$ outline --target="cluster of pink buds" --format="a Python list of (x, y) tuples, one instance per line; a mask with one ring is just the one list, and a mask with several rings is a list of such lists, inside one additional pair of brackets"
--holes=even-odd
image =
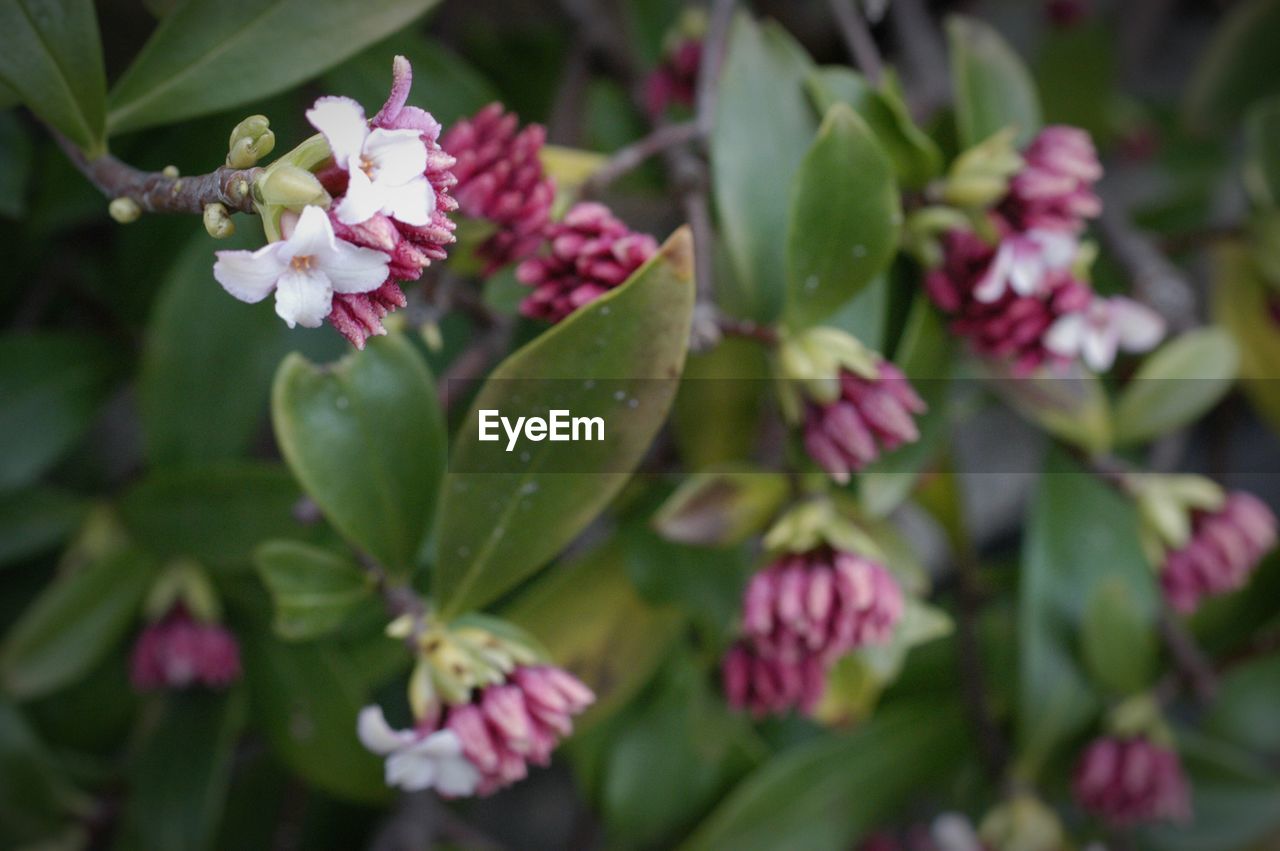
[(691, 37), (680, 37), (665, 49), (659, 64), (650, 74), (645, 82), (645, 104), (651, 116), (658, 117), (664, 114), (670, 105), (674, 105), (689, 108), (694, 104), (697, 82), (703, 54), (703, 42), (701, 38)]
[[(386, 333), (381, 319), (406, 303), (398, 282), (417, 280), (426, 266), (446, 256), (446, 247), (453, 242), (454, 225), (447, 215), (458, 207), (448, 190), (454, 185), (453, 160), (437, 143), (441, 128), (428, 112), (405, 104), (413, 78), (409, 61), (399, 56), (394, 60), (392, 89), (384, 107), (369, 121), (359, 103), (345, 97), (320, 97), (306, 115), (323, 136), (328, 155), (314, 176), (289, 160), (302, 157), (310, 142), (265, 169), (259, 189), (265, 201), (280, 212), (279, 239), (256, 251), (218, 251), (213, 275), (233, 296), (251, 303), (275, 292), (277, 313), (291, 326), (317, 327), (327, 320), (359, 349), (372, 336)], [(319, 204), (330, 202), (326, 213)]]
[(888, 643), (904, 611), (904, 597), (899, 583), (881, 563), (856, 551), (863, 533), (833, 514), (829, 503), (819, 502), (798, 507), (783, 517), (765, 539), (768, 545), (783, 543), (783, 552), (751, 578), (744, 593), (740, 639), (723, 659), (722, 674), (726, 695), (734, 708), (750, 710), (757, 717), (796, 708), (810, 713), (822, 696), (827, 670), (842, 656), (860, 647)]
[(224, 688), (240, 678), (241, 669), (238, 643), (230, 631), (220, 624), (200, 622), (193, 618), (182, 604), (177, 604), (162, 618), (146, 626), (136, 641), (131, 655), (130, 678), (136, 690), (180, 689), (196, 685), (208, 688)]
[[(940, 244), (942, 259), (926, 276), (926, 290), (937, 306), (952, 317), (952, 332), (968, 340), (976, 353), (1008, 362), (1016, 374), (1027, 374), (1043, 366), (1062, 366), (1079, 358), (1095, 371), (1110, 369), (1118, 350), (1138, 352), (1152, 348), (1164, 334), (1164, 324), (1156, 313), (1126, 298), (1100, 298), (1074, 269), (1079, 256), (1079, 236), (1089, 219), (1101, 214), (1101, 201), (1092, 188), (1103, 172), (1089, 135), (1076, 127), (1052, 126), (1041, 131), (1023, 152), (1020, 168), (1008, 180), (1007, 190), (986, 215), (994, 243), (967, 228), (954, 228), (943, 235)], [(982, 170), (982, 153), (999, 158), (998, 137), (971, 152), (964, 164), (971, 170)]]
[(458, 182), (455, 192), (462, 213), (469, 217), (488, 221), (498, 228), (478, 247), (478, 254), (486, 265), (486, 275), (510, 263), (524, 259), (537, 251), (548, 227), (555, 194), (554, 182), (544, 173), (540, 153), (545, 141), (545, 130), (541, 125), (531, 124), (519, 130), (517, 115), (505, 111), (500, 103), (492, 103), (470, 118), (458, 121), (442, 137), (440, 145), (457, 159), (453, 170)]
[(517, 278), (534, 289), (522, 302), (520, 309), (525, 316), (556, 322), (626, 281), (635, 271), (656, 253), (658, 246), (652, 236), (633, 232), (603, 205), (595, 202), (581, 202), (570, 209), (562, 221), (552, 224), (547, 231), (548, 250), (546, 254), (525, 260), (517, 269)]
[(803, 420), (804, 444), (809, 455), (836, 483), (848, 483), (851, 474), (877, 459), (883, 453), (920, 438), (914, 417), (928, 409), (903, 373), (892, 364), (841, 330), (819, 326), (789, 337), (782, 344), (779, 354), (784, 409), (793, 421)]
[(1220, 508), (1192, 510), (1190, 538), (1184, 547), (1167, 552), (1160, 573), (1160, 580), (1165, 597), (1175, 609), (1185, 613), (1194, 612), (1204, 598), (1234, 591), (1244, 586), (1264, 555), (1275, 546), (1277, 538), (1277, 519), (1268, 506), (1252, 494), (1237, 491), (1227, 494)]
[(1177, 753), (1142, 736), (1099, 738), (1090, 744), (1081, 757), (1074, 776), (1073, 791), (1079, 805), (1114, 827), (1126, 827), (1141, 823), (1160, 821), (1184, 821), (1190, 817), (1190, 792)]

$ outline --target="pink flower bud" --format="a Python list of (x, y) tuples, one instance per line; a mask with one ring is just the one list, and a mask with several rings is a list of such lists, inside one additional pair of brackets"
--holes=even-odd
[(671, 49), (665, 52), (659, 64), (650, 74), (645, 82), (645, 99), (646, 107), (652, 117), (660, 117), (672, 104), (688, 108), (694, 105), (697, 82), (704, 46), (700, 39), (684, 38)]
[(1107, 737), (1095, 740), (1082, 755), (1076, 770), (1073, 787), (1075, 797), (1079, 805), (1115, 827), (1125, 827), (1140, 823), (1159, 821), (1186, 821), (1190, 815), (1190, 792), (1177, 754), (1142, 737), (1128, 738)]
[(584, 201), (571, 208), (562, 221), (551, 225), (548, 231), (549, 254), (524, 261), (517, 269), (519, 281), (534, 288), (534, 292), (523, 300), (520, 310), (524, 315), (556, 322), (623, 282), (658, 250), (656, 241), (648, 235), (633, 233), (602, 204)]
[(174, 608), (160, 620), (145, 627), (135, 643), (131, 659), (131, 682), (136, 690), (180, 689), (197, 685), (209, 688), (223, 688), (240, 678), (241, 670), (238, 643), (230, 631), (220, 624), (202, 623), (194, 620), (180, 604)]
[(442, 144), (457, 160), (454, 171), (458, 179), (456, 194), (463, 214), (472, 218), (488, 220), (499, 227), (480, 247), (479, 254), (487, 263), (486, 275), (505, 265), (532, 255), (537, 251), (547, 227), (555, 195), (554, 184), (544, 173), (539, 154), (545, 141), (545, 128), (534, 123), (518, 131), (518, 117), (512, 113), (505, 113), (501, 104), (493, 102), (470, 119), (459, 120), (443, 137)]
[(1008, 196), (1001, 206), (1001, 212), (1016, 230), (1023, 231), (1034, 229), (1077, 233), (1084, 229), (1086, 219), (1095, 217), (1101, 213), (1101, 201), (1093, 190), (1093, 185), (1103, 174), (1090, 134), (1078, 128), (1058, 125), (1045, 128), (1035, 137), (1024, 152), (1024, 168), (1012, 178)]
[(748, 711), (756, 718), (771, 714), (783, 714), (794, 709), (810, 714), (821, 698), (825, 685), (826, 667), (818, 657), (810, 655), (791, 660), (762, 655), (750, 641), (744, 640), (735, 644), (726, 655), (722, 664), (723, 685), (728, 702), (735, 709)]
[(1184, 613), (1194, 612), (1204, 598), (1224, 594), (1244, 586), (1264, 555), (1276, 545), (1277, 519), (1268, 506), (1252, 494), (1238, 490), (1229, 494), (1221, 507), (1215, 511), (1193, 511), (1191, 540), (1184, 547), (1167, 553), (1160, 576), (1163, 592), (1173, 607)]

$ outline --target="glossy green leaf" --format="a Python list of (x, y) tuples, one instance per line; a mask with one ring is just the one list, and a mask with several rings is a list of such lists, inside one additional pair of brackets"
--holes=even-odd
[(803, 848), (809, 851), (849, 849), (861, 835), (880, 825), (882, 818), (912, 792), (937, 788), (940, 776), (953, 769), (966, 752), (968, 743), (959, 709), (936, 704), (888, 706), (853, 733), (820, 737), (779, 754), (750, 775), (729, 794), (681, 848), (685, 851), (750, 851), (783, 848)]
[(812, 62), (791, 36), (775, 24), (759, 25), (746, 14), (738, 14), (733, 23), (719, 89), (714, 130), (710, 140), (712, 184), (722, 235), (731, 262), (737, 291), (718, 294), (728, 309), (765, 321), (772, 321), (782, 308), (786, 278), (785, 238), (790, 213), (787, 204), (795, 174), (813, 137), (816, 123), (804, 100), (804, 82), (812, 71)]
[(301, 494), (290, 476), (281, 466), (247, 462), (159, 472), (142, 480), (126, 493), (119, 506), (122, 521), (135, 540), (144, 544), (149, 551), (166, 558), (186, 556), (212, 567), (233, 568), (246, 567), (253, 549), (264, 540), (280, 537), (306, 537), (310, 532), (293, 514)]
[[(266, 630), (255, 630), (241, 636), (245, 674), (250, 691), (252, 716), (265, 734), (275, 754), (297, 775), (324, 791), (339, 798), (366, 803), (385, 803), (393, 794), (384, 784), (383, 760), (365, 749), (355, 735), (358, 711), (372, 701), (372, 690), (383, 683), (372, 681), (368, 664), (357, 652), (357, 648), (335, 642), (284, 643)], [(378, 635), (376, 653), (405, 657), (404, 646)]]
[(1232, 334), (1237, 344), (1240, 356), (1239, 376), (1246, 392), (1256, 409), (1276, 432), (1280, 432), (1280, 373), (1280, 328), (1272, 318), (1271, 309), (1272, 292), (1261, 278), (1245, 252), (1238, 246), (1220, 248), (1215, 257), (1215, 278), (1212, 290), (1212, 313), (1215, 322)]
[(1005, 365), (991, 362), (984, 365), (991, 376), (990, 385), (1003, 399), (1028, 420), (1051, 434), (1092, 454), (1104, 453), (1112, 445), (1114, 431), (1110, 403), (1101, 380), (1077, 362), (1060, 374), (1037, 373), (1031, 376), (1016, 376)]
[[(691, 276), (691, 240), (687, 229), (680, 229), (628, 282), (574, 313), (501, 362), (480, 391), (455, 440), (440, 518), (434, 592), (444, 615), (454, 615), (493, 600), (553, 557), (595, 518), (627, 480), (666, 419), (684, 363), (694, 298)], [(551, 409), (567, 409), (575, 416), (603, 418), (605, 440), (527, 443), (523, 451), (503, 452), (503, 444), (478, 442), (479, 410), (498, 410), (505, 416), (536, 412), (544, 417)]]
[(640, 598), (628, 579), (619, 547), (608, 545), (554, 569), (503, 611), (503, 617), (524, 628), (545, 647), (557, 664), (575, 673), (596, 692), (597, 701), (575, 726), (580, 730), (598, 722), (622, 706), (648, 681), (679, 633), (683, 617), (672, 607), (653, 607)]
[(1116, 28), (1102, 15), (1069, 27), (1051, 27), (1035, 58), (1035, 77), (1042, 102), (1044, 119), (1047, 124), (1068, 124), (1086, 130), (1100, 146), (1113, 137), (1116, 124), (1117, 103), (1121, 96), (1117, 90), (1119, 57), (1116, 43), (1121, 40)]
[(1182, 113), (1188, 121), (1201, 130), (1229, 129), (1251, 104), (1260, 98), (1280, 92), (1280, 78), (1275, 73), (1275, 45), (1280, 39), (1280, 0), (1248, 0), (1235, 5), (1214, 32), (1186, 90)]
[(372, 339), (365, 351), (350, 354), (333, 366), (318, 366), (295, 354), (284, 360), (277, 373), (272, 400), (272, 417), (281, 451), (302, 486), (339, 531), (389, 569), (404, 573), (413, 565), (436, 504), (445, 453), (444, 426), (432, 377), (422, 358), (407, 339), (399, 335)]
[(312, 639), (337, 629), (359, 604), (370, 599), (371, 589), (368, 577), (352, 559), (339, 556), (325, 549), (292, 541), (271, 541), (257, 548), (254, 559), (257, 569), (275, 604), (275, 631), (285, 639)]
[(997, 32), (985, 23), (971, 17), (956, 15), (949, 18), (946, 25), (953, 82), (956, 99), (956, 118), (961, 146), (969, 148), (1007, 127), (1015, 127), (1018, 146), (1025, 145), (1040, 127), (1041, 113), (1035, 84), (1021, 59)]
[(53, 692), (88, 671), (123, 639), (139, 615), (140, 606), (155, 576), (155, 562), (136, 551), (124, 551), (70, 573), (55, 577), (32, 605), (27, 608), (5, 636), (0, 652), (0, 679), (9, 693), (21, 698), (33, 698)]
[(654, 515), (653, 526), (665, 538), (673, 542), (706, 546), (725, 546), (739, 543), (751, 536), (761, 534), (790, 491), (788, 480), (783, 473), (769, 473), (759, 470), (726, 470), (714, 472), (695, 473), (687, 478)]
[(893, 163), (899, 181), (905, 186), (914, 188), (922, 186), (941, 172), (942, 154), (937, 144), (914, 123), (894, 79), (887, 78), (881, 89), (871, 86), (861, 74), (842, 66), (821, 67), (808, 78), (807, 85), (809, 95), (819, 114), (825, 115), (833, 104), (842, 102), (852, 107), (867, 124)]
[(75, 790), (62, 767), (22, 713), (8, 702), (0, 700), (0, 784), (0, 844), (15, 848), (27, 847), (47, 839), (69, 818), (86, 812), (91, 802)]
[(1024, 770), (1031, 776), (1059, 744), (1089, 722), (1098, 701), (1076, 656), (1078, 636), (1099, 584), (1116, 582), (1116, 590), (1101, 593), (1125, 595), (1128, 609), (1137, 624), (1153, 630), (1158, 598), (1153, 577), (1137, 538), (1138, 519), (1133, 505), (1097, 477), (1082, 470), (1058, 451), (1049, 459), (1030, 510), (1023, 549), (1018, 611), (1019, 657), (1018, 737)]
[(0, 411), (0, 492), (31, 483), (77, 442), (91, 422), (110, 391), (119, 363), (118, 355), (102, 340), (81, 336), (44, 334), (40, 335), (6, 335), (0, 338)]
[(87, 510), (86, 501), (54, 488), (39, 487), (0, 495), (0, 567), (52, 549), (69, 537), (83, 519)]
[(231, 298), (212, 278), (213, 249), (255, 248), (260, 239), (249, 225), (229, 240), (218, 242), (201, 232), (177, 255), (166, 276), (149, 323), (139, 382), (139, 395), (148, 459), (156, 466), (196, 465), (243, 455), (265, 420), (272, 376), (281, 358), (297, 341), (272, 310), (252, 308)]
[(94, 3), (89, 0), (6, 0), (0, 7), (0, 84), (11, 89), (26, 106), (40, 118), (83, 149), (100, 153), (104, 138), (106, 83)]
[(1119, 695), (1133, 694), (1150, 685), (1157, 664), (1158, 646), (1145, 605), (1136, 600), (1125, 580), (1117, 577), (1107, 577), (1096, 583), (1086, 603), (1080, 634), (1080, 647), (1086, 668), (1092, 679), (1107, 689)]
[(845, 103), (835, 103), (827, 113), (815, 139), (804, 158), (795, 179), (787, 250), (788, 282), (785, 314), (788, 325), (796, 330), (817, 324), (848, 302), (885, 269), (895, 253), (902, 216), (900, 199), (891, 163), (865, 121)]
[(1280, 206), (1280, 97), (1273, 97), (1254, 105), (1249, 111), (1246, 122), (1246, 158), (1244, 166), (1245, 183), (1256, 206), (1275, 209)]
[[(337, 64), (371, 44), (403, 28), (434, 5), (438, 0), (367, 0), (357, 3), (331, 0), (183, 0), (163, 20), (109, 94), (108, 127), (113, 134), (225, 110), (291, 88)], [(386, 58), (387, 86), (389, 90), (391, 55)]]
[[(767, 351), (754, 341), (727, 337), (709, 351), (690, 354), (673, 409), (671, 420), (672, 430), (684, 464), (691, 470), (702, 470), (749, 460), (760, 437), (761, 420), (766, 404), (764, 389), (771, 381)], [(706, 428), (708, 422), (718, 423), (717, 429)]]
[(246, 717), (245, 692), (240, 688), (225, 694), (196, 691), (169, 694), (156, 725), (148, 731), (128, 770), (129, 790), (120, 830), (119, 848), (162, 849), (174, 851), (203, 851), (212, 847), (231, 781), (236, 745)]
[(1275, 724), (1275, 701), (1280, 685), (1280, 654), (1274, 652), (1234, 667), (1227, 672), (1220, 682), (1220, 689), (1205, 721), (1205, 730), (1257, 753), (1280, 754), (1280, 725)]
[(500, 99), (492, 84), (465, 60), (439, 41), (412, 30), (402, 30), (389, 38), (364, 50), (361, 54), (327, 72), (323, 79), (326, 90), (343, 94), (364, 104), (367, 110), (373, 110), (386, 99), (389, 85), (390, 57), (403, 54), (412, 64), (414, 76), (414, 102), (428, 110), (446, 128), (460, 118), (471, 115), (489, 103)]
[(1188, 332), (1167, 343), (1143, 362), (1117, 401), (1114, 420), (1116, 441), (1120, 443), (1138, 442), (1150, 439), (1190, 424), (1211, 410), (1229, 391), (1237, 373), (1240, 357), (1233, 337), (1223, 329), (1210, 327)]

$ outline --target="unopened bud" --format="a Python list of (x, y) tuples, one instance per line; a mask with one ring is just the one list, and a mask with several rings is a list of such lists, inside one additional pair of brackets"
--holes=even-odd
[(128, 224), (137, 220), (140, 216), (142, 211), (137, 202), (130, 198), (121, 197), (112, 200), (108, 206), (109, 215), (117, 222), (121, 224)]
[(180, 175), (179, 168), (175, 165), (171, 164), (166, 166), (162, 169), (162, 173), (166, 178), (175, 179)]
[(1022, 167), (1023, 161), (1014, 147), (1013, 129), (1008, 127), (960, 154), (952, 164), (944, 183), (942, 194), (944, 200), (948, 203), (964, 207), (990, 207), (1008, 192), (1009, 179)]
[(269, 121), (264, 115), (253, 115), (238, 123), (230, 135), (229, 150), (226, 162), (230, 168), (249, 168), (273, 150), (275, 141), (274, 133), (269, 129)]
[(989, 811), (981, 823), (979, 834), (984, 845), (997, 851), (1059, 851), (1065, 846), (1061, 822), (1053, 810), (1032, 795), (1021, 794)]
[(265, 171), (255, 184), (255, 191), (262, 203), (268, 206), (288, 207), (293, 208), (311, 205), (327, 206), (330, 199), (328, 194), (314, 174), (302, 168), (284, 163), (277, 162)]
[(235, 231), (235, 225), (226, 207), (220, 203), (211, 203), (205, 206), (203, 214), (203, 223), (209, 235), (216, 239), (222, 239), (232, 236)]

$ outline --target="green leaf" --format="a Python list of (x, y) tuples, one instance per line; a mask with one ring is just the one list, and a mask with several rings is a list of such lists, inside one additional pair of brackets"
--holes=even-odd
[(1280, 79), (1274, 72), (1276, 43), (1280, 40), (1280, 0), (1250, 0), (1235, 5), (1213, 34), (1186, 90), (1182, 113), (1189, 123), (1202, 130), (1229, 130), (1252, 102), (1280, 91)]
[[(138, 55), (111, 90), (107, 123), (113, 134), (212, 113), (285, 91), (339, 63), (382, 38), (407, 26), (438, 0), (368, 0), (358, 3), (328, 0), (185, 0), (163, 19)], [(386, 85), (389, 90), (391, 55), (386, 56)]]
[(0, 338), (0, 396), (5, 402), (0, 408), (0, 492), (30, 484), (77, 442), (110, 392), (119, 362), (116, 352), (102, 340), (82, 336), (44, 334), (40, 335), (6, 335)]
[(492, 84), (465, 60), (439, 41), (415, 31), (404, 30), (364, 50), (361, 54), (327, 72), (322, 81), (326, 89), (355, 99), (371, 110), (386, 100), (389, 85), (390, 57), (401, 54), (409, 59), (413, 67), (414, 89), (421, 104), (446, 128), (460, 118), (470, 116), (489, 103), (501, 99)]
[(314, 638), (336, 630), (359, 604), (370, 599), (371, 590), (367, 575), (351, 560), (320, 548), (292, 541), (270, 541), (259, 547), (255, 554), (255, 565), (275, 604), (275, 630), (282, 637), (295, 640)]
[(17, 219), (26, 213), (29, 180), (33, 171), (33, 145), (28, 133), (13, 111), (0, 113), (0, 216)]
[(53, 580), (23, 613), (7, 634), (0, 652), (0, 679), (9, 693), (24, 700), (45, 695), (71, 682), (94, 666), (126, 635), (155, 576), (155, 562), (135, 551), (124, 551)]
[(1229, 391), (1236, 375), (1240, 359), (1238, 349), (1232, 336), (1224, 329), (1209, 327), (1186, 333), (1166, 344), (1143, 362), (1118, 400), (1115, 411), (1115, 434), (1117, 443), (1135, 443), (1150, 439), (1190, 424), (1211, 410)]
[(1280, 97), (1274, 97), (1253, 105), (1246, 118), (1246, 157), (1244, 167), (1245, 183), (1256, 206), (1274, 209), (1280, 206)]
[[(760, 423), (768, 397), (761, 391), (771, 380), (767, 351), (755, 341), (736, 338), (727, 338), (709, 351), (690, 354), (672, 412), (671, 425), (684, 464), (690, 470), (702, 470), (751, 459), (759, 437)], [(719, 423), (716, 429), (705, 428), (708, 422)]]
[(793, 187), (791, 219), (787, 245), (788, 277), (786, 316), (789, 327), (800, 329), (817, 324), (848, 302), (885, 269), (895, 253), (902, 216), (900, 199), (892, 165), (864, 120), (845, 103), (833, 104), (802, 162)]
[[(444, 617), (491, 602), (553, 557), (597, 516), (628, 479), (667, 417), (683, 366), (694, 299), (691, 277), (692, 247), (688, 229), (682, 228), (628, 282), (584, 307), (507, 358), (493, 372), (480, 391), (455, 440), (439, 523), (434, 591)], [(477, 440), (480, 409), (501, 411), (504, 417), (566, 408), (575, 416), (603, 418), (605, 439), (593, 442), (542, 442), (524, 452), (504, 452), (505, 443), (482, 443)]]
[(664, 503), (653, 518), (653, 527), (665, 538), (674, 542), (705, 546), (728, 546), (740, 543), (749, 537), (761, 533), (789, 493), (789, 484), (785, 474), (746, 469), (691, 474)]
[(783, 848), (803, 848), (807, 851), (835, 851), (851, 847), (861, 835), (880, 825), (885, 816), (912, 793), (939, 787), (939, 777), (955, 767), (965, 755), (968, 743), (959, 710), (935, 703), (928, 705), (905, 704), (886, 708), (853, 733), (820, 737), (779, 754), (741, 782), (681, 847), (682, 851), (750, 851)]
[(403, 573), (411, 569), (435, 508), (445, 453), (445, 433), (432, 376), (420, 355), (402, 335), (372, 339), (365, 351), (348, 355), (333, 366), (316, 366), (295, 353), (285, 360), (278, 370), (273, 391), (272, 414), (278, 443), (296, 478), (337, 529), (390, 570)]
[(1205, 720), (1204, 729), (1256, 753), (1280, 754), (1280, 726), (1275, 724), (1275, 697), (1280, 686), (1280, 654), (1273, 653), (1233, 667), (1221, 680), (1219, 692)]
[(161, 716), (147, 734), (128, 771), (129, 791), (121, 828), (120, 847), (180, 851), (202, 851), (212, 846), (230, 784), (237, 741), (247, 715), (244, 689), (236, 689), (225, 695), (196, 691), (167, 694)]
[(1068, 124), (1086, 130), (1100, 146), (1113, 136), (1117, 123), (1117, 84), (1119, 80), (1116, 43), (1120, 40), (1118, 30), (1101, 15), (1069, 27), (1054, 27), (1047, 32), (1036, 57), (1035, 77), (1041, 97), (1045, 122), (1049, 124)]
[(1102, 593), (1127, 595), (1128, 615), (1149, 630), (1154, 628), (1158, 593), (1137, 536), (1138, 519), (1133, 504), (1055, 450), (1039, 480), (1039, 489), (1030, 511), (1023, 550), (1018, 612), (1019, 662), (1018, 735), (1024, 770), (1031, 778), (1057, 745), (1088, 723), (1098, 702), (1074, 654), (1077, 638), (1099, 584), (1116, 583), (1117, 590)]
[(1041, 112), (1034, 82), (1020, 58), (995, 30), (975, 18), (955, 15), (948, 18), (946, 25), (956, 100), (956, 118), (961, 146), (968, 149), (1007, 127), (1015, 127), (1018, 147), (1026, 144), (1041, 126)]
[(28, 847), (46, 840), (78, 810), (83, 813), (90, 802), (74, 789), (56, 758), (39, 738), (25, 717), (7, 701), (0, 700), (0, 775), (5, 779), (0, 785), (0, 842), (7, 847)]
[(1086, 605), (1080, 634), (1082, 655), (1088, 671), (1094, 681), (1120, 695), (1134, 694), (1149, 685), (1157, 665), (1158, 647), (1155, 634), (1151, 629), (1150, 615), (1135, 599), (1124, 579), (1116, 577), (1107, 577), (1096, 583)]
[(1215, 255), (1215, 279), (1213, 283), (1211, 311), (1215, 322), (1231, 333), (1237, 344), (1240, 356), (1239, 374), (1246, 392), (1258, 412), (1270, 425), (1273, 431), (1280, 433), (1280, 382), (1275, 380), (1277, 367), (1280, 362), (1280, 327), (1272, 320), (1271, 305), (1272, 292), (1261, 278), (1245, 252), (1238, 246), (1222, 247)]
[(598, 722), (625, 704), (649, 679), (680, 632), (683, 617), (672, 607), (652, 607), (639, 597), (628, 578), (619, 546), (610, 544), (552, 570), (503, 611), (503, 617), (528, 631), (545, 647), (557, 664), (573, 672), (595, 691), (598, 699), (575, 726), (581, 731)]
[(804, 100), (804, 83), (812, 69), (812, 62), (792, 37), (775, 24), (759, 25), (746, 14), (738, 14), (733, 23), (718, 93), (715, 126), (710, 141), (712, 184), (722, 234), (732, 267), (736, 291), (718, 293), (727, 309), (764, 321), (773, 321), (782, 307), (786, 274), (785, 242), (789, 213), (787, 203), (795, 175), (814, 135), (815, 122)]
[(83, 519), (88, 509), (85, 501), (57, 489), (39, 487), (0, 496), (0, 567), (52, 549), (69, 537)]
[(992, 361), (982, 365), (990, 375), (989, 384), (1001, 397), (1024, 417), (1047, 432), (1092, 454), (1103, 453), (1111, 447), (1114, 430), (1109, 400), (1101, 380), (1076, 362), (1069, 371), (1053, 375), (1038, 373), (1028, 377), (1013, 375), (1007, 365)]
[(861, 74), (841, 66), (821, 67), (807, 79), (807, 91), (819, 114), (825, 115), (835, 103), (845, 103), (852, 107), (867, 124), (892, 161), (899, 180), (905, 186), (917, 189), (941, 173), (942, 155), (938, 145), (914, 123), (894, 79), (887, 76), (881, 89), (871, 86)]
[(280, 537), (305, 537), (307, 532), (292, 511), (301, 495), (291, 477), (281, 466), (247, 462), (159, 472), (148, 477), (129, 490), (120, 503), (120, 516), (131, 535), (153, 553), (166, 558), (188, 556), (210, 567), (237, 568), (246, 566), (254, 548), (264, 540)]
[(149, 323), (139, 382), (139, 398), (148, 458), (156, 466), (194, 465), (242, 456), (249, 447), (266, 415), (272, 377), (279, 361), (297, 340), (271, 310), (250, 309), (229, 296), (212, 278), (213, 248), (251, 248), (261, 241), (245, 226), (240, 234), (220, 243), (202, 233), (189, 241), (168, 270)]
[(8, 0), (0, 6), (0, 83), (14, 91), (22, 102), (41, 119), (86, 151), (100, 154), (104, 140), (106, 86), (101, 47), (93, 2), (89, 0)]
[[(251, 711), (276, 753), (293, 772), (327, 793), (347, 800), (376, 804), (387, 802), (392, 792), (384, 785), (382, 760), (364, 748), (356, 736), (357, 712), (371, 701), (372, 688), (382, 683), (372, 681), (368, 666), (354, 647), (330, 641), (285, 644), (265, 630), (253, 630), (241, 636), (246, 679), (251, 694)], [(403, 646), (378, 635), (376, 653), (404, 656)]]

